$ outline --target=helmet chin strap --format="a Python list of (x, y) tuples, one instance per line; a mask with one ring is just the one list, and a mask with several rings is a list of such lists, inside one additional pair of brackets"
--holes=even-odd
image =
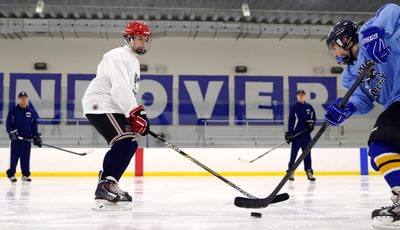
[(142, 48), (139, 48), (135, 49), (134, 46), (133, 37), (129, 37), (125, 39), (126, 46), (127, 44), (132, 50), (133, 51), (139, 55), (142, 55), (146, 53), (146, 49)]
[(353, 43), (349, 48), (345, 49), (345, 50), (349, 51), (349, 55), (344, 55), (336, 57), (336, 60), (338, 64), (344, 64), (349, 65), (353, 64), (353, 63), (356, 59), (357, 58), (353, 55), (352, 48), (354, 47), (355, 43)]
[(140, 55), (142, 55), (146, 53), (146, 49), (142, 48), (133, 49), (134, 48), (132, 48), (135, 53), (136, 53)]
[(125, 38), (125, 44), (132, 49), (133, 49), (132, 45), (133, 47), (132, 42), (132, 37), (129, 37)]
[(353, 41), (353, 45), (352, 43), (351, 47), (348, 48), (349, 54), (350, 52), (349, 57), (349, 63), (347, 64), (353, 64), (353, 63), (356, 59), (357, 58), (353, 55), (352, 48), (353, 48), (355, 44)]

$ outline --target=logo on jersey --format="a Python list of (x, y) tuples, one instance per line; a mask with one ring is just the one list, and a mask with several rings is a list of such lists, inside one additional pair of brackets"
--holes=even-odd
[(138, 90), (138, 85), (140, 81), (140, 79), (137, 73), (135, 73), (134, 79), (133, 92), (136, 97), (136, 94)]
[(135, 85), (139, 83), (140, 80), (137, 73), (135, 73), (134, 79), (134, 83)]
[(306, 109), (306, 114), (310, 114), (311, 112), (311, 110), (310, 109)]
[(378, 100), (384, 83), (386, 79), (386, 78), (383, 72), (379, 72), (379, 73), (374, 69), (372, 69), (365, 79), (363, 83), (363, 87), (362, 88), (366, 94), (370, 96), (370, 97), (373, 101), (377, 101)]
[(125, 125), (124, 128), (125, 132), (133, 132), (131, 126), (132, 125)]
[(364, 38), (363, 41), (364, 43), (368, 43), (372, 41), (377, 39), (378, 37), (378, 33), (374, 33), (376, 34), (373, 34), (369, 36)]
[(31, 118), (32, 116), (31, 112), (26, 112), (26, 116), (27, 118)]

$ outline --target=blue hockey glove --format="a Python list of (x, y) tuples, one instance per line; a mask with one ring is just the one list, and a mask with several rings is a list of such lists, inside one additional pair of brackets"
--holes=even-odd
[(370, 27), (363, 31), (362, 34), (363, 40), (362, 38), (363, 44), (363, 45), (366, 49), (367, 52), (369, 56), (374, 62), (382, 64), (382, 63), (386, 63), (388, 57), (391, 52), (391, 49), (384, 39), (385, 31), (382, 29), (377, 28), (379, 27)]
[(340, 108), (338, 104), (343, 99), (341, 98), (337, 98), (336, 103), (330, 106), (326, 109), (325, 120), (331, 125), (336, 126), (340, 124), (350, 117), (357, 109), (356, 108), (352, 103), (347, 103), (344, 108)]
[(9, 136), (10, 140), (14, 141), (17, 140), (18, 140), (18, 135), (19, 137), (18, 131), (17, 129), (13, 129), (15, 130), (11, 130), (9, 133)]

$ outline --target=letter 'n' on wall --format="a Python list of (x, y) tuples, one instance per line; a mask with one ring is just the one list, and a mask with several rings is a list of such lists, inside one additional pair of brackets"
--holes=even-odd
[(59, 124), (61, 116), (61, 74), (59, 73), (54, 74), (44, 73), (10, 73), (9, 105), (9, 109), (15, 106), (17, 102), (18, 94), (21, 90), (27, 92), (29, 98), (30, 104), (36, 111), (40, 111), (38, 114), (40, 119), (43, 119), (39, 122), (42, 124)]

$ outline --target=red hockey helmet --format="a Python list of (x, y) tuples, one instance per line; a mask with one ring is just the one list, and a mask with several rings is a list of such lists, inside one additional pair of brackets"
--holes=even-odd
[(144, 22), (140, 21), (134, 21), (129, 23), (125, 26), (125, 28), (123, 34), (123, 35), (125, 38), (137, 36), (143, 36), (147, 38), (148, 39), (150, 38), (151, 34), (149, 26)]

